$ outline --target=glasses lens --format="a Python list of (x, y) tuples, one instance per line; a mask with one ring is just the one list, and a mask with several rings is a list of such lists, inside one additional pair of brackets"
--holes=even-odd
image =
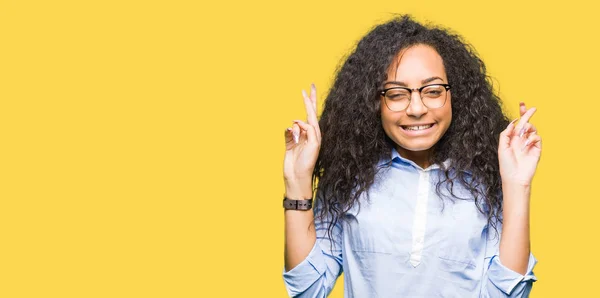
[(408, 105), (410, 101), (410, 95), (411, 95), (409, 91), (404, 89), (390, 89), (385, 93), (385, 97), (386, 103), (389, 109), (395, 111), (400, 111), (405, 109)]
[(421, 91), (421, 98), (425, 106), (429, 108), (437, 108), (441, 107), (445, 104), (446, 96), (446, 90), (443, 86), (437, 85), (433, 85), (425, 88)]

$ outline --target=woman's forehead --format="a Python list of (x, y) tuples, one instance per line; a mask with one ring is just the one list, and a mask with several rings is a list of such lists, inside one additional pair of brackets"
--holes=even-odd
[(387, 81), (413, 81), (421, 81), (433, 77), (439, 77), (446, 81), (446, 75), (443, 60), (436, 50), (429, 46), (425, 45), (416, 45), (402, 50), (398, 53), (389, 67), (387, 74), (388, 78)]

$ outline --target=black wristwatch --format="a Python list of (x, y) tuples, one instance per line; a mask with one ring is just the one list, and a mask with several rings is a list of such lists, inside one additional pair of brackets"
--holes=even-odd
[(312, 207), (312, 199), (302, 200), (293, 200), (289, 199), (284, 196), (283, 205), (284, 209), (287, 210), (310, 210)]

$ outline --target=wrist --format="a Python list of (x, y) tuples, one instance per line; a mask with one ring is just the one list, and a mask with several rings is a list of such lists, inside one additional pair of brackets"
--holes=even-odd
[(284, 196), (289, 199), (292, 200), (302, 200), (311, 199), (313, 196), (312, 184), (294, 185), (290, 185), (286, 184), (286, 186)]
[(289, 194), (288, 199), (295, 199), (291, 197), (304, 196), (306, 199), (312, 197), (312, 191), (313, 193), (312, 184), (312, 177), (298, 178), (292, 178), (284, 177), (284, 181), (286, 194)]
[(301, 192), (295, 193), (290, 192), (286, 192), (283, 196), (289, 200), (308, 200), (312, 199), (312, 193)]
[(516, 181), (504, 180), (502, 180), (502, 189), (503, 193), (509, 192), (512, 193), (518, 193), (529, 194), (531, 190), (531, 184), (529, 183), (524, 183)]
[(503, 183), (502, 187), (503, 197), (503, 209), (505, 214), (511, 212), (516, 211), (518, 214), (524, 211), (528, 211), (530, 202), (531, 186), (529, 185), (524, 185), (517, 183)]
[(501, 175), (501, 181), (503, 186), (508, 185), (506, 186), (515, 187), (531, 187), (532, 181), (532, 179), (528, 179), (526, 178), (520, 177), (517, 175), (511, 175), (503, 174), (505, 175)]
[(285, 175), (284, 173), (284, 182), (287, 184), (293, 185), (294, 184), (302, 184), (308, 182), (308, 183), (312, 183), (313, 177), (312, 175)]

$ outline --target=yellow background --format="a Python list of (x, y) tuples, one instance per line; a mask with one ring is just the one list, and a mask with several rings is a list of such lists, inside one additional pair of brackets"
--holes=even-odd
[[(248, 1), (203, 3), (199, 1), (1, 1), (0, 13), (0, 297), (286, 297), (282, 279), (283, 257), (282, 165), (284, 148), (283, 132), (293, 119), (305, 119), (301, 91), (315, 81), (322, 99), (330, 85), (337, 64), (372, 26), (388, 19), (395, 13), (412, 13), (416, 18), (453, 28), (474, 45), (486, 63), (511, 116), (517, 116), (519, 100), (539, 109), (533, 120), (544, 140), (543, 156), (534, 181), (532, 200), (532, 249), (540, 261), (534, 273), (539, 277), (531, 297), (593, 297), (597, 289), (598, 251), (598, 161), (595, 148), (598, 124), (598, 8), (579, 0), (554, 5), (543, 2), (364, 1), (360, 3), (307, 1)], [(331, 297), (343, 297), (343, 282), (340, 278)]]

